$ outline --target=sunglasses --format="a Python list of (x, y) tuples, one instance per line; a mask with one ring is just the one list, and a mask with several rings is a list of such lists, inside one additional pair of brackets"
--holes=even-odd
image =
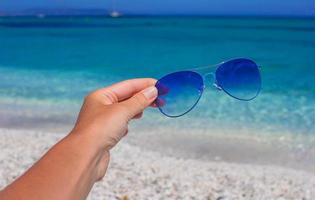
[(249, 101), (257, 97), (261, 89), (261, 77), (259, 68), (255, 62), (249, 59), (241, 58), (237, 58), (216, 65), (171, 73), (158, 80), (155, 86), (158, 90), (158, 96), (155, 102), (156, 105), (163, 114), (169, 117), (179, 117), (184, 115), (191, 111), (197, 104), (201, 97), (204, 90), (208, 84), (219, 90), (223, 90), (228, 95), (238, 100)]

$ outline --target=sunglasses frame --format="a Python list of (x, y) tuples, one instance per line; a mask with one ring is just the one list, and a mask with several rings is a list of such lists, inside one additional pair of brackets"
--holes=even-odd
[[(157, 106), (161, 113), (168, 117), (173, 118), (181, 117), (182, 116), (193, 110), (198, 103), (201, 98), (203, 93), (207, 86), (206, 85), (206, 81), (208, 76), (212, 76), (212, 86), (219, 91), (223, 91), (229, 96), (238, 100), (245, 101), (250, 101), (256, 98), (259, 94), (262, 88), (261, 69), (260, 71), (261, 66), (258, 66), (255, 62), (250, 59), (246, 58), (234, 58), (236, 59), (231, 59), (217, 64), (208, 66), (193, 68), (185, 70), (176, 71), (166, 75), (165, 76), (175, 73), (182, 72), (191, 72), (195, 73), (199, 75), (202, 81), (202, 88), (203, 89), (199, 90), (199, 94), (198, 98), (194, 104), (192, 105), (190, 109), (179, 115), (170, 115), (166, 113), (162, 110), (160, 106)], [(216, 77), (216, 73), (219, 68), (224, 64), (228, 62), (234, 61), (237, 60), (245, 60), (253, 62), (256, 66), (259, 72), (259, 75), (260, 85), (256, 93), (252, 98), (248, 99), (244, 99), (236, 97), (231, 94), (225, 89), (219, 85)], [(157, 81), (156, 86), (158, 83)]]

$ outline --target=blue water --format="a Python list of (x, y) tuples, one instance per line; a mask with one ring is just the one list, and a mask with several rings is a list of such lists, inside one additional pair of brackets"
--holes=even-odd
[(0, 100), (13, 103), (19, 101), (24, 103), (28, 101), (36, 107), (38, 102), (57, 104), (79, 104), (86, 93), (92, 90), (124, 79), (138, 77), (153, 77), (158, 78), (172, 71), (218, 63), (225, 60), (238, 57), (247, 57), (253, 59), (262, 67), (263, 89), (259, 97), (250, 102), (242, 102), (232, 99), (223, 93), (209, 89), (202, 98), (196, 109), (181, 119), (167, 119), (158, 113), (157, 109), (151, 109), (148, 114), (161, 119), (163, 123), (178, 124), (182, 119), (186, 120), (185, 126), (197, 128), (228, 126), (236, 128), (249, 127), (268, 132), (289, 132), (294, 135), (315, 135), (315, 19), (233, 18), (215, 18), (187, 17), (123, 18), (115, 19), (99, 17), (59, 17), (42, 19), (29, 17), (18, 17), (14, 18), (0, 18)]

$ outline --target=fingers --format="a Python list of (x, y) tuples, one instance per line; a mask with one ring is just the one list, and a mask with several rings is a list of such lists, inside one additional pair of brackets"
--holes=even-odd
[(128, 120), (130, 120), (134, 118), (142, 112), (143, 112), (143, 110), (149, 106), (150, 106), (157, 96), (158, 92), (156, 88), (157, 87), (151, 86), (139, 92), (127, 100), (124, 101), (119, 104), (126, 106), (125, 107), (127, 112), (127, 116)]
[(133, 117), (133, 119), (139, 119), (143, 116), (143, 112), (142, 112), (138, 114)]
[(157, 102), (152, 102), (150, 106), (150, 107), (157, 108), (159, 106), (155, 103)]
[(108, 87), (100, 89), (94, 92), (98, 95), (102, 96), (105, 104), (110, 104), (119, 102), (129, 98), (142, 90), (151, 86), (155, 86), (156, 80), (151, 78), (141, 78), (139, 79), (132, 79), (120, 82)]

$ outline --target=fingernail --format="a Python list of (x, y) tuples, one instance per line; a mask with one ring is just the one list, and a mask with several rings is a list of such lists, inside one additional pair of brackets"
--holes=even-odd
[(148, 88), (143, 91), (143, 95), (148, 99), (152, 99), (157, 97), (157, 92), (158, 94), (157, 88), (154, 86), (152, 86)]

